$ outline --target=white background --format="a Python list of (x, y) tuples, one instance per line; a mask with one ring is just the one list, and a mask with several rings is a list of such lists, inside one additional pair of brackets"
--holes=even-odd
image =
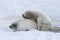
[(15, 19), (19, 19), (22, 13), (24, 13), (24, 11), (28, 10), (32, 10), (41, 11), (45, 13), (51, 17), (54, 22), (55, 26), (60, 26), (60, 0), (0, 0), (0, 32), (1, 30), (0, 35), (0, 40), (60, 40), (60, 34), (58, 33), (42, 32), (38, 31), (22, 32), (10, 32), (9, 29), (10, 31), (9, 27), (8, 27), (11, 22), (17, 20)]

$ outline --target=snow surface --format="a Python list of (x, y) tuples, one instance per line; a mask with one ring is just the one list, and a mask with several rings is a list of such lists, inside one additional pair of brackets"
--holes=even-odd
[(25, 12), (23, 11), (30, 10), (34, 10), (41, 11), (49, 15), (53, 20), (55, 24), (55, 26), (60, 26), (60, 13), (59, 15), (60, 11), (59, 12), (60, 8), (60, 0), (0, 0), (0, 40), (60, 40), (60, 33), (46, 32), (34, 30), (29, 31), (25, 32), (27, 31), (13, 32), (9, 27), (9, 25), (13, 22), (19, 19), (21, 19), (21, 14)]

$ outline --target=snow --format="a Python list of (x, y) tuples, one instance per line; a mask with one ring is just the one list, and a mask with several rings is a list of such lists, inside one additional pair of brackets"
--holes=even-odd
[(0, 40), (60, 40), (60, 33), (56, 33), (48, 32), (44, 32), (40, 31), (40, 32), (35, 30), (33, 31), (27, 31), (15, 32), (0, 32)]
[(60, 40), (60, 33), (49, 32), (37, 31), (38, 30), (25, 31), (13, 32), (9, 27), (10, 24), (15, 21), (19, 19), (21, 19), (21, 14), (25, 12), (23, 11), (30, 10), (36, 10), (41, 11), (49, 15), (53, 20), (55, 24), (55, 26), (60, 26), (60, 13), (59, 15), (60, 11), (59, 12), (60, 8), (60, 0), (0, 0), (0, 40)]

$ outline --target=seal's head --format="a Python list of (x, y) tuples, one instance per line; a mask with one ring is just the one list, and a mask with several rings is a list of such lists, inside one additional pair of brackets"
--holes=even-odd
[(19, 23), (16, 22), (12, 23), (10, 26), (9, 24), (9, 28), (15, 30), (13, 31), (17, 31), (18, 25), (18, 24)]
[(30, 11), (27, 11), (23, 14), (21, 15), (26, 19), (31, 19), (33, 16)]
[(17, 24), (15, 23), (16, 24), (11, 24), (9, 27), (12, 29), (17, 28)]
[(33, 20), (35, 22), (37, 22), (36, 18), (37, 19), (35, 16), (35, 14), (34, 16), (32, 11), (27, 11), (23, 14), (22, 15), (23, 18)]
[(18, 20), (14, 22), (10, 25), (9, 24), (9, 28), (15, 31), (28, 31), (32, 29), (36, 29), (36, 23), (34, 21), (27, 19), (20, 19), (22, 20)]

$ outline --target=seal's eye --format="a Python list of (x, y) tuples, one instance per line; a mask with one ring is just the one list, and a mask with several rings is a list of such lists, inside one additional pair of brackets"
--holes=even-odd
[(11, 28), (12, 28), (12, 26), (8, 26)]
[(28, 13), (25, 15), (30, 16), (31, 16), (31, 13)]
[(25, 30), (28, 31), (29, 31), (29, 29)]
[(12, 24), (13, 27), (17, 27), (17, 24)]

